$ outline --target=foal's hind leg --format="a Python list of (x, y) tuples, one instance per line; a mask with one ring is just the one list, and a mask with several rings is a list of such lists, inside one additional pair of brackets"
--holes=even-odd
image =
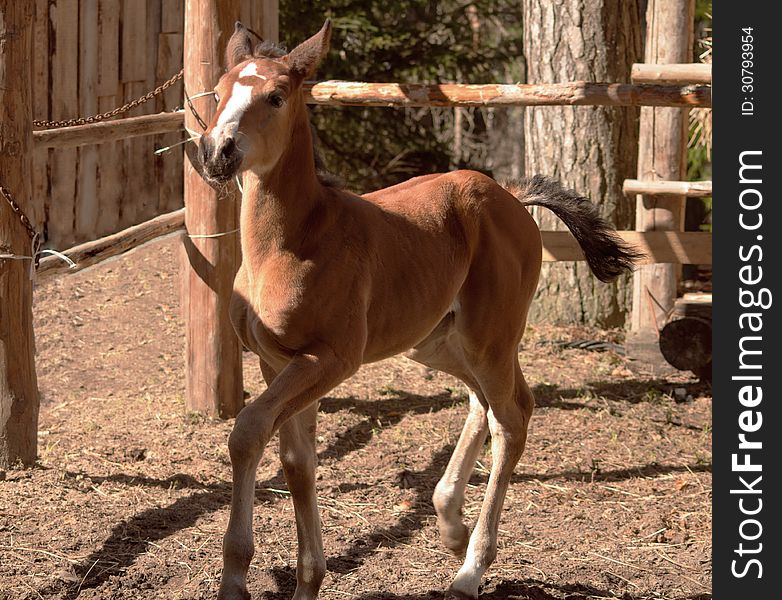
[(524, 379), (515, 356), (504, 367), (494, 368), (482, 375), (477, 373), (482, 389), (489, 404), (488, 420), (492, 438), (492, 467), (480, 515), (469, 541), (465, 560), (451, 587), (451, 592), (459, 597), (472, 599), (477, 598), (481, 577), (496, 557), (497, 532), (505, 496), (515, 466), (523, 453), (527, 434), (527, 429), (534, 405), (534, 399)]
[(462, 380), (470, 391), (469, 412), (461, 434), (444, 473), (434, 490), (433, 499), (441, 540), (448, 549), (458, 556), (464, 555), (469, 539), (469, 530), (462, 520), (462, 510), (465, 489), (488, 434), (487, 405), (477, 381), (472, 376), (467, 368), (461, 344), (453, 326), (455, 316), (450, 312), (427, 339), (422, 342), (407, 355), (411, 359), (454, 376)]
[(443, 475), (434, 491), (433, 502), (437, 515), (437, 521), (441, 539), (445, 546), (458, 556), (464, 556), (469, 539), (469, 530), (462, 520), (462, 511), (465, 489), (473, 471), (475, 463), (482, 449), (488, 433), (488, 426), (486, 404), (472, 389), (469, 396), (469, 412), (459, 439)]

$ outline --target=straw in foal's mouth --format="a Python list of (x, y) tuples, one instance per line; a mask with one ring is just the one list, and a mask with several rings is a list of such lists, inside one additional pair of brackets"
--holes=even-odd
[(186, 127), (183, 127), (186, 131), (191, 137), (182, 140), (169, 146), (155, 150), (154, 153), (156, 155), (161, 155), (169, 151), (177, 146), (190, 142), (199, 140), (203, 135), (199, 133)]
[(215, 95), (215, 91), (206, 91), (199, 93), (189, 97), (191, 100), (199, 98), (204, 96)]
[(193, 136), (182, 140), (169, 146), (155, 150), (154, 153), (156, 155), (161, 155), (180, 145), (185, 144), (189, 142), (198, 140), (202, 136)]
[(184, 129), (193, 137), (190, 139), (196, 139), (202, 137), (202, 134), (190, 129), (185, 126)]

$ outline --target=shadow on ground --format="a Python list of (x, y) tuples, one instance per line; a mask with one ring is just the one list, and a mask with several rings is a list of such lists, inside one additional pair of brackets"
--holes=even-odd
[[(82, 591), (99, 587), (111, 577), (123, 573), (150, 545), (194, 524), (204, 515), (221, 509), (230, 502), (231, 489), (229, 481), (205, 485), (187, 474), (176, 474), (163, 480), (118, 473), (103, 477), (80, 473), (67, 473), (67, 477), (82, 476), (97, 484), (107, 481), (128, 485), (150, 486), (168, 489), (173, 485), (196, 491), (163, 508), (150, 508), (116, 524), (102, 546), (75, 567), (75, 573), (81, 581), (78, 585), (66, 582), (54, 584), (65, 600), (74, 600)], [(367, 418), (339, 434), (333, 442), (318, 455), (322, 459), (337, 460), (366, 446), (379, 429), (395, 426), (407, 415), (437, 412), (465, 401), (446, 393), (429, 397), (397, 393), (394, 397), (373, 401), (364, 401), (353, 398), (324, 398), (321, 403), (321, 411), (327, 413), (348, 409)], [(415, 503), (394, 525), (376, 529), (367, 536), (355, 541), (339, 555), (328, 558), (328, 570), (345, 574), (355, 569), (380, 546), (393, 547), (408, 541), (434, 513), (430, 500), (433, 489), (451, 454), (452, 446), (445, 446), (438, 451), (422, 471), (405, 472), (405, 483), (417, 491)], [(516, 474), (513, 481), (561, 479), (615, 481), (682, 471), (709, 472), (711, 465), (671, 465), (649, 464), (633, 468), (602, 472), (597, 475), (581, 471), (568, 471), (546, 474)], [(564, 598), (576, 599), (600, 596), (607, 593), (581, 586), (556, 588), (539, 582), (506, 581), (484, 596), (484, 600), (516, 597), (543, 600)], [(594, 394), (607, 397), (615, 396), (629, 402), (641, 402), (634, 395), (668, 384), (657, 380), (619, 384), (600, 382), (588, 385)], [(588, 409), (581, 403), (562, 407), (563, 399), (583, 396), (584, 390), (561, 389), (554, 386), (537, 386), (535, 392), (542, 406)], [(268, 599), (287, 598), (296, 586), (294, 569), (275, 568), (271, 571), (281, 591), (261, 596)], [(280, 469), (275, 476), (257, 484), (256, 500), (277, 501), (281, 497), (262, 488), (285, 488), (283, 475)], [(442, 591), (416, 596), (400, 596), (379, 592), (362, 595), (359, 600), (421, 600), (442, 597)], [(476, 473), (472, 482), (483, 483), (487, 477)]]
[(646, 380), (610, 381), (593, 381), (580, 388), (563, 388), (553, 384), (538, 384), (532, 388), (536, 401), (536, 406), (556, 408), (567, 410), (572, 409), (576, 410), (590, 407), (581, 402), (567, 402), (579, 398), (603, 398), (608, 400), (633, 404), (644, 402), (654, 403), (660, 401), (661, 397), (673, 395), (675, 388), (683, 388), (686, 396), (696, 397), (700, 395), (710, 394), (711, 388), (707, 383), (700, 382), (684, 383), (672, 383), (663, 379), (650, 379)]
[[(181, 530), (193, 526), (203, 515), (217, 511), (230, 503), (231, 487), (229, 481), (205, 486), (189, 475), (179, 474), (163, 479), (132, 476), (120, 473), (107, 476), (91, 476), (87, 473), (66, 473), (66, 477), (82, 476), (97, 484), (104, 481), (169, 489), (173, 485), (200, 490), (165, 507), (148, 509), (116, 524), (102, 546), (74, 567), (75, 575), (81, 580), (79, 584), (64, 582), (54, 584), (65, 600), (74, 600), (82, 591), (100, 586), (113, 576), (125, 572), (149, 546)], [(364, 401), (353, 398), (326, 398), (321, 401), (321, 411), (334, 412), (347, 408), (367, 418), (338, 435), (336, 441), (319, 454), (319, 458), (339, 459), (365, 446), (377, 432), (379, 422), (385, 428), (397, 425), (406, 415), (435, 412), (450, 407), (460, 401), (445, 393), (429, 397), (414, 395), (396, 395), (391, 398), (375, 401)], [(257, 484), (256, 499), (264, 501), (278, 500), (279, 496), (262, 488), (285, 488), (286, 484), (280, 468), (274, 477)], [(443, 449), (444, 456), (435, 460), (443, 466), (449, 449)]]
[[(504, 580), (481, 592), (479, 600), (595, 600), (601, 598), (616, 598), (615, 593), (609, 590), (581, 584), (555, 584), (533, 580)], [(379, 591), (369, 592), (353, 597), (353, 600), (441, 600), (448, 598), (443, 590), (432, 590), (421, 594), (396, 594)], [(283, 580), (276, 578), (280, 588), (278, 592), (266, 592), (259, 597), (263, 600), (288, 600), (295, 589), (295, 576), (291, 568)], [(708, 594), (695, 594), (697, 595), (682, 596), (679, 600), (709, 600), (712, 596)], [(645, 600), (649, 594), (635, 595), (625, 592), (622, 596), (622, 600)]]

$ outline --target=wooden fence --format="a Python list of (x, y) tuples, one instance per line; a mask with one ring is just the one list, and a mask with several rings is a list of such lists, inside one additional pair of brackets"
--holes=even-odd
[[(108, 111), (148, 92), (179, 71), (183, 63), (184, 1), (180, 0), (34, 0), (33, 41), (33, 119), (38, 120), (64, 120)], [(34, 155), (35, 178), (31, 219), (42, 225), (48, 247), (64, 248), (109, 234), (181, 207), (183, 203), (183, 180), (170, 174), (183, 172), (183, 152), (179, 146), (161, 155), (155, 155), (154, 150), (169, 146), (184, 138), (181, 131), (119, 140), (83, 147), (52, 150), (38, 145)], [(170, 111), (182, 104), (182, 84), (180, 80), (164, 93), (123, 116), (130, 117)], [(242, 21), (253, 22), (270, 0), (240, 0)], [(266, 32), (276, 38), (276, 31)]]
[[(63, 120), (107, 111), (147, 93), (182, 68), (183, 4), (180, 0), (36, 0), (34, 19), (33, 82), (33, 117), (37, 120)], [(104, 143), (98, 145), (57, 150), (37, 149), (34, 156), (35, 181), (33, 193), (40, 212), (34, 221), (44, 224), (48, 245), (61, 248), (108, 234), (182, 206), (182, 178), (169, 176), (183, 169), (181, 149), (157, 157), (153, 151), (181, 139), (180, 132)], [(182, 84), (178, 82), (163, 94), (123, 116), (135, 116), (172, 110), (182, 102)]]

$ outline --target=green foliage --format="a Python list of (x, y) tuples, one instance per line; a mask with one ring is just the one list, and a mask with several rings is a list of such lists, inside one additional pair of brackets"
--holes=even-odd
[[(691, 115), (688, 140), (691, 140), (687, 158), (687, 180), (694, 181), (710, 179), (712, 174), (711, 151), (711, 114), (706, 111), (694, 111)], [(712, 18), (712, 0), (696, 0), (695, 13), (695, 43), (693, 60), (697, 62), (701, 60), (710, 61)], [(712, 230), (710, 218), (712, 209), (712, 197), (689, 200), (687, 210), (687, 223), (688, 229)]]
[(696, 181), (704, 179), (708, 179), (711, 175), (711, 158), (706, 147), (699, 145), (694, 145), (688, 149), (687, 181)]
[[(377, 82), (416, 82), (427, 83), (450, 82), (486, 83), (521, 79), (521, 3), (513, 0), (478, 0), (471, 2), (420, 0), (402, 0), (391, 4), (377, 0), (316, 0), (308, 3), (282, 2), (280, 9), (280, 39), (291, 48), (317, 31), (326, 17), (331, 18), (334, 28), (330, 53), (317, 74), (317, 79), (335, 79)], [(313, 119), (328, 167), (346, 180), (349, 188), (362, 192), (392, 184), (416, 175), (447, 170), (452, 163), (453, 111), (449, 109), (396, 109), (341, 107), (313, 107)], [(478, 169), (483, 165), (463, 165)], [(480, 129), (481, 114), (476, 117)]]
[(695, 11), (695, 18), (696, 22), (700, 20), (711, 20), (712, 10), (712, 0), (696, 0)]

